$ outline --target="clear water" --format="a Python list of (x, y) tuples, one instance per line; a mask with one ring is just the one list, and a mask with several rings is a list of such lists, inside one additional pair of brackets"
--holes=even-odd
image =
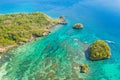
[[(49, 15), (56, 18), (57, 17), (61, 15), (64, 15), (68, 21), (68, 25), (62, 26), (57, 26), (53, 29), (52, 33), (45, 37), (36, 41), (33, 41), (24, 45), (22, 45), (11, 50), (5, 55), (1, 57), (0, 62), (0, 80), (120, 80), (120, 29), (120, 5), (119, 7), (120, 1), (118, 0), (114, 0), (114, 2), (111, 0), (91, 0), (93, 1), (87, 0), (63, 0), (65, 1), (57, 0), (53, 1), (49, 0), (36, 0), (32, 1), (28, 0), (9, 0), (5, 1), (5, 0), (0, 2), (0, 13), (3, 14), (9, 13), (24, 12), (34, 12), (39, 11), (44, 12)], [(111, 48), (112, 55), (110, 59), (98, 61), (91, 61), (86, 58), (85, 54), (86, 50), (91, 43), (98, 39), (108, 40), (116, 42), (114, 43), (116, 44), (109, 44)], [(88, 64), (89, 66), (89, 71), (86, 73), (80, 73), (78, 64)], [(82, 30), (73, 30), (72, 28), (72, 24), (79, 22), (80, 22), (84, 24), (84, 29)]]

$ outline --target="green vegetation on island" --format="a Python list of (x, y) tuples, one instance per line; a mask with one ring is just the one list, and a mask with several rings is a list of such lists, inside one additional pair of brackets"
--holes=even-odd
[(59, 18), (55, 19), (56, 23), (59, 24), (65, 24), (63, 25), (67, 24), (67, 23), (64, 16), (60, 16)]
[(83, 24), (79, 23), (77, 23), (72, 27), (75, 29), (82, 29), (83, 28)]
[(86, 64), (82, 66), (79, 67), (81, 67), (81, 71), (82, 73), (86, 73), (88, 70), (88, 65)]
[(63, 16), (58, 17), (64, 19), (66, 17)]
[(91, 60), (98, 60), (103, 59), (110, 58), (111, 54), (109, 45), (104, 41), (102, 40), (97, 40), (91, 45), (90, 46), (89, 50), (90, 48), (90, 52), (89, 56)]
[(26, 13), (10, 14), (6, 14), (2, 15), (1, 13), (0, 18), (0, 52), (3, 52), (5, 48), (11, 45), (18, 44), (30, 41), (35, 38), (38, 37), (44, 36), (48, 34), (49, 32), (50, 34), (50, 30), (49, 29), (54, 26), (58, 24), (64, 24), (66, 22), (65, 19), (60, 17), (61, 18), (54, 19), (50, 17), (43, 13), (39, 12), (36, 12), (32, 13)]

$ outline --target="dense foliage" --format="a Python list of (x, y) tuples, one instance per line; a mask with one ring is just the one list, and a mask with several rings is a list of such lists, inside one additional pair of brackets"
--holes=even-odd
[(83, 24), (79, 23), (77, 23), (72, 27), (75, 29), (79, 29), (83, 28)]
[(26, 14), (24, 13), (14, 14), (10, 14), (0, 15), (0, 46), (7, 46), (7, 45), (16, 43), (20, 42), (24, 42), (28, 40), (30, 38), (34, 36), (42, 36), (42, 35), (46, 30), (47, 27), (53, 24), (54, 24), (54, 20), (46, 15), (42, 13), (38, 12), (34, 12), (36, 13), (30, 13)]
[(90, 55), (89, 55), (92, 60), (97, 60), (102, 59), (109, 58), (111, 54), (110, 51), (110, 47), (109, 46), (105, 41), (101, 40), (98, 40), (94, 42), (90, 47)]

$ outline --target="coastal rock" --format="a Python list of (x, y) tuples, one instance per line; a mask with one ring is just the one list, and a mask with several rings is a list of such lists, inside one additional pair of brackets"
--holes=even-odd
[(50, 32), (51, 31), (47, 31), (43, 33), (43, 36), (47, 36)]
[(59, 18), (55, 19), (55, 24), (59, 24), (66, 25), (67, 23), (67, 21), (66, 21), (64, 16), (60, 16)]
[(18, 42), (18, 44), (22, 45), (26, 43), (24, 42)]
[(64, 16), (60, 16), (59, 18), (60, 20), (60, 24), (64, 24), (63, 25), (67, 24), (67, 21), (66, 21)]
[(74, 24), (73, 29), (82, 29), (83, 28), (83, 24), (79, 23), (75, 23), (77, 24)]
[(99, 60), (103, 59), (110, 58), (111, 54), (109, 45), (104, 41), (102, 40), (96, 40), (91, 46), (90, 44), (89, 51), (90, 49), (89, 58), (92, 60)]

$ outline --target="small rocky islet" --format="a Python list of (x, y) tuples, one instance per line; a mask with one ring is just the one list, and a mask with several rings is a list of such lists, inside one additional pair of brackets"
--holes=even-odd
[[(91, 44), (88, 49), (88, 52), (87, 53), (90, 60), (95, 60), (93, 61), (106, 59), (110, 58), (111, 54), (110, 47), (104, 40), (97, 40)], [(86, 65), (80, 65), (80, 72), (82, 73), (86, 73), (87, 72), (89, 68), (88, 64), (84, 64)], [(77, 24), (74, 24), (73, 29), (82, 29), (83, 28), (83, 24), (79, 23), (75, 23)]]
[(73, 25), (73, 29), (82, 29), (83, 28), (83, 24), (79, 23), (77, 23)]
[(88, 64), (85, 64), (80, 66), (81, 70), (80, 71), (81, 73), (85, 73), (88, 72), (89, 69)]
[(97, 40), (92, 44), (90, 45), (89, 50), (89, 54), (88, 54), (90, 59), (93, 60), (100, 60), (110, 58), (111, 54), (109, 45), (103, 40)]
[[(88, 54), (89, 52), (88, 57), (92, 60), (100, 60), (110, 58), (111, 54), (109, 45), (103, 40), (96, 40), (96, 41), (92, 43), (88, 49), (89, 49), (89, 51)], [(74, 23), (73, 29), (82, 29), (83, 28), (83, 24), (81, 23), (76, 23), (75, 25)]]

